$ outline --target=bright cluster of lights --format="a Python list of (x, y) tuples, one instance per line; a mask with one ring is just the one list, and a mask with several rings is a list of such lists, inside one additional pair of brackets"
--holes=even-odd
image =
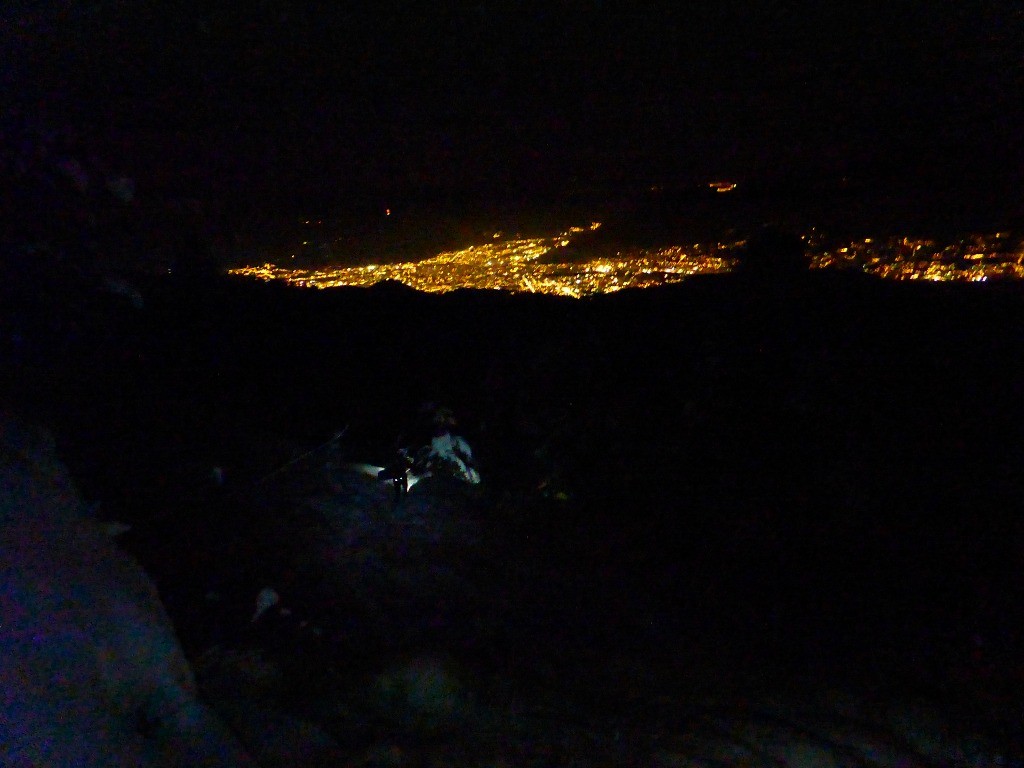
[(398, 281), (416, 289), (429, 292), (446, 292), (462, 288), (488, 289), (521, 292), (547, 293), (578, 298), (594, 294), (614, 292), (626, 288), (644, 288), (679, 281), (693, 275), (730, 271), (736, 263), (730, 252), (741, 244), (695, 245), (691, 248), (675, 247), (653, 250), (638, 250), (616, 253), (614, 257), (582, 262), (558, 259), (559, 250), (568, 246), (576, 234), (601, 227), (598, 221), (586, 227), (573, 227), (552, 237), (504, 239), (503, 233), (494, 233), (491, 241), (417, 261), (349, 267), (329, 267), (318, 269), (293, 269), (267, 264), (230, 270), (232, 274), (267, 280), (282, 280), (292, 285), (320, 288), (347, 286), (365, 287), (385, 281)]
[(1024, 250), (1020, 243), (1011, 243), (1008, 233), (998, 232), (990, 235), (972, 235), (950, 244), (940, 246), (933, 240), (902, 237), (894, 237), (879, 241), (869, 238), (849, 243), (840, 248), (813, 253), (811, 263), (811, 268), (854, 268), (882, 278), (898, 280), (961, 281), (981, 282), (993, 279), (1024, 279)]
[[(550, 237), (510, 237), (496, 231), (480, 243), (420, 260), (349, 267), (291, 268), (270, 263), (229, 270), (231, 274), (313, 288), (366, 287), (386, 281), (397, 281), (424, 292), (447, 292), (462, 288), (544, 293), (578, 298), (630, 288), (646, 288), (677, 282), (695, 275), (729, 272), (737, 265), (737, 252), (746, 242), (696, 244), (655, 249), (635, 248), (581, 260), (579, 249), (568, 249), (577, 235), (600, 228), (599, 221), (584, 227), (571, 227)], [(866, 238), (834, 248), (825, 248), (823, 235), (813, 227), (803, 238), (812, 269), (855, 269), (884, 279), (938, 281), (986, 281), (992, 279), (1024, 279), (1024, 243), (1005, 232), (968, 236), (942, 247), (933, 240), (904, 237)], [(716, 182), (710, 186), (719, 191), (729, 191), (736, 186), (730, 182)]]
[(708, 186), (716, 192), (721, 193), (725, 193), (730, 192), (736, 189), (738, 185), (734, 182), (720, 181), (710, 182)]

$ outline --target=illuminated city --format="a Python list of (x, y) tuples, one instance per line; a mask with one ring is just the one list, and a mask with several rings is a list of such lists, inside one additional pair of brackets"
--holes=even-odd
[(890, 237), (879, 240), (869, 238), (847, 243), (840, 247), (824, 249), (815, 246), (817, 237), (815, 233), (804, 237), (809, 247), (812, 269), (854, 269), (882, 278), (896, 280), (957, 281), (979, 282), (998, 279), (1024, 279), (1024, 245), (1005, 231), (986, 235), (975, 234), (944, 244), (928, 239), (904, 237)]
[(347, 286), (365, 287), (388, 280), (399, 281), (413, 288), (428, 292), (447, 292), (462, 288), (469, 288), (553, 294), (577, 298), (629, 288), (646, 288), (679, 281), (694, 275), (727, 272), (736, 265), (734, 253), (743, 243), (667, 247), (655, 250), (635, 249), (617, 252), (613, 256), (582, 262), (558, 258), (560, 250), (570, 245), (575, 235), (600, 228), (600, 222), (593, 222), (587, 227), (573, 227), (552, 237), (504, 239), (501, 233), (494, 233), (491, 242), (442, 253), (424, 260), (341, 268), (289, 269), (271, 264), (233, 269), (229, 273), (266, 280), (282, 280), (292, 285), (320, 288)]
[[(488, 241), (417, 260), (343, 267), (293, 268), (272, 263), (231, 269), (230, 274), (312, 288), (366, 287), (385, 281), (397, 281), (421, 291), (442, 293), (465, 288), (553, 294), (576, 298), (634, 288), (647, 288), (678, 282), (693, 276), (730, 272), (736, 267), (746, 241), (702, 243), (653, 249), (630, 248), (582, 260), (578, 251), (567, 248), (580, 233), (597, 231), (602, 225), (595, 221), (587, 227), (572, 227), (551, 237), (507, 237), (496, 231)], [(928, 239), (904, 237), (868, 238), (827, 246), (821, 233), (812, 228), (804, 239), (811, 269), (852, 270), (891, 280), (906, 280), (978, 282), (1001, 279), (1024, 279), (1024, 246), (1019, 239), (1006, 232), (971, 235), (947, 244)]]

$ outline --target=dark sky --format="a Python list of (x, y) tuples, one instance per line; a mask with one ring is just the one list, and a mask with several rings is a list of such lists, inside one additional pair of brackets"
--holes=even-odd
[(986, 186), (1013, 193), (1024, 179), (1021, 127), (1024, 111), (1024, 9), (1016, 0), (964, 0), (955, 3), (837, 0), (833, 2), (725, 0), (705, 3), (527, 2), (376, 2), (372, 11), (345, 11), (342, 4), (271, 0), (244, 3), (106, 2), (8, 5), (4, 21), (5, 102), (22, 118), (66, 130), (155, 183), (272, 200), (309, 200), (363, 190), (428, 194), (524, 194), (619, 185), (683, 182), (714, 177), (749, 179), (802, 178), (908, 179), (923, 186)]

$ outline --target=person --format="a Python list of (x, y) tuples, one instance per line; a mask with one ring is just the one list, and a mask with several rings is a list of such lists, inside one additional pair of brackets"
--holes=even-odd
[(439, 474), (449, 476), (473, 484), (480, 483), (480, 475), (473, 466), (473, 457), (471, 448), (464, 438), (453, 433), (453, 429), (457, 426), (457, 422), (450, 408), (429, 403), (421, 407), (421, 413), (429, 416), (431, 423), (431, 435), (429, 444), (420, 449), (412, 468), (417, 474)]
[(406, 448), (398, 448), (393, 458), (380, 473), (381, 477), (392, 482), (395, 494), (394, 500), (396, 504), (408, 493), (408, 474), (412, 464), (412, 460)]

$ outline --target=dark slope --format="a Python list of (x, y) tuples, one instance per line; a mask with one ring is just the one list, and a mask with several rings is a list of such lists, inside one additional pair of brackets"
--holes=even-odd
[[(1023, 297), (1015, 286), (908, 285), (822, 274), (773, 279), (749, 275), (696, 280), (673, 287), (579, 300), (473, 292), (426, 296), (397, 286), (316, 292), (230, 281), (158, 282), (148, 287), (143, 311), (104, 298), (20, 339), (4, 367), (5, 404), (51, 424), (86, 499), (102, 501), (102, 512), (136, 524), (124, 541), (151, 571), (189, 648), (211, 642), (211, 624), (244, 626), (254, 591), (289, 571), (282, 550), (282, 499), (310, 494), (321, 465), (349, 461), (385, 462), (394, 448), (421, 439), (423, 402), (443, 403), (454, 411), (485, 477), (470, 512), (484, 533), (470, 548), (456, 536), (451, 562), (427, 560), (423, 569), (452, 568), (458, 583), (443, 633), (424, 630), (424, 643), (486, 663), (568, 670), (588, 659), (602, 667), (621, 657), (670, 660), (681, 646), (704, 649), (727, 668), (771, 676), (786, 669), (889, 670), (882, 675), (947, 689), (954, 677), (997, 697), (1016, 690), (1021, 668), (1022, 483), (1015, 464), (1024, 407), (1019, 394), (1024, 343), (1018, 322)], [(428, 627), (432, 596), (389, 597), (386, 579), (375, 583), (374, 599), (392, 606), (372, 631), (355, 620), (345, 631), (349, 649), (376, 637), (414, 605)], [(210, 589), (230, 595), (230, 621), (196, 605)], [(341, 439), (269, 481), (260, 479), (348, 427)], [(214, 465), (224, 468), (228, 483), (215, 489), (207, 478)], [(302, 609), (314, 617), (318, 608), (312, 591)]]

